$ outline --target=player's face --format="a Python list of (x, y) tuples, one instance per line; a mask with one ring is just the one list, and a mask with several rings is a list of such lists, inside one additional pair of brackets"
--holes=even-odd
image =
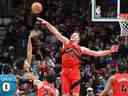
[(80, 39), (79, 33), (75, 32), (71, 35), (70, 39), (71, 41), (79, 43)]

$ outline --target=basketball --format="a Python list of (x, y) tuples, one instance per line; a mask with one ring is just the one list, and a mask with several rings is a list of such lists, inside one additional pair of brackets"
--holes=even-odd
[(43, 11), (43, 7), (41, 3), (39, 2), (34, 2), (31, 7), (31, 10), (33, 14), (39, 14)]

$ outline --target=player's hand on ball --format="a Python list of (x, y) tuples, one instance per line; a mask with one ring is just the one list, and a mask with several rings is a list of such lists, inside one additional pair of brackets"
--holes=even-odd
[(110, 49), (112, 53), (117, 52), (118, 52), (119, 46), (120, 45), (112, 45), (111, 49)]

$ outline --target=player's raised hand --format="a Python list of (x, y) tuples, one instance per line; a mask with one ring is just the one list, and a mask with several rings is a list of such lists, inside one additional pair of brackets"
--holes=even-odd
[(119, 46), (120, 45), (112, 45), (111, 49), (110, 49), (112, 53), (117, 52), (118, 52)]
[(43, 25), (45, 25), (49, 23), (45, 20), (39, 17), (37, 17), (37, 21)]
[(31, 38), (35, 36), (38, 36), (40, 34), (34, 30), (30, 32), (29, 38)]

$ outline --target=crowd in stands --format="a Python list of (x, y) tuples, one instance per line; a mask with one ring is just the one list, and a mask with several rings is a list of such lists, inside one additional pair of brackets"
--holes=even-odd
[[(16, 74), (19, 81), (18, 85), (17, 94), (28, 94), (30, 94), (26, 96), (34, 96), (34, 89), (33, 82), (30, 82), (28, 76), (24, 76), (28, 73), (24, 68), (24, 63), (27, 57), (27, 50), (28, 38), (32, 30), (40, 34), (32, 38), (32, 56), (31, 71), (39, 80), (43, 81), (48, 76), (46, 75), (50, 73), (52, 77), (51, 80), (54, 84), (56, 89), (60, 95), (57, 96), (61, 96), (61, 83), (60, 79), (61, 63), (61, 43), (51, 34), (45, 28), (41, 28), (37, 23), (36, 25), (36, 18), (35, 20), (36, 15), (32, 14), (29, 9), (25, 9), (19, 8), (20, 11), (16, 15), (8, 26), (8, 32), (5, 40), (3, 46), (3, 53), (1, 57), (2, 58), (0, 62), (8, 66), (12, 69), (9, 72)], [(80, 44), (94, 50), (101, 50), (110, 48), (114, 40), (120, 33), (120, 28), (118, 23), (96, 23), (91, 21), (90, 10), (84, 0), (78, 1), (80, 0), (52, 0), (54, 1), (48, 0), (40, 0), (44, 7), (44, 9), (42, 13), (38, 15), (38, 16), (43, 18), (47, 20), (51, 23), (65, 36), (69, 37), (72, 32), (76, 30), (80, 32), (81, 41)], [(120, 44), (120, 48), (118, 53), (103, 57), (97, 58), (92, 57), (88, 56), (82, 56), (81, 61), (81, 75), (82, 79), (80, 81), (81, 87), (81, 91), (80, 96), (88, 96), (87, 94), (91, 94), (90, 96), (96, 96), (93, 94), (98, 94), (104, 89), (107, 79), (118, 70), (118, 64), (128, 64), (128, 44), (125, 44), (126, 40), (121, 39)], [(29, 88), (31, 90), (25, 90)], [(18, 95), (16, 96), (22, 96)]]

